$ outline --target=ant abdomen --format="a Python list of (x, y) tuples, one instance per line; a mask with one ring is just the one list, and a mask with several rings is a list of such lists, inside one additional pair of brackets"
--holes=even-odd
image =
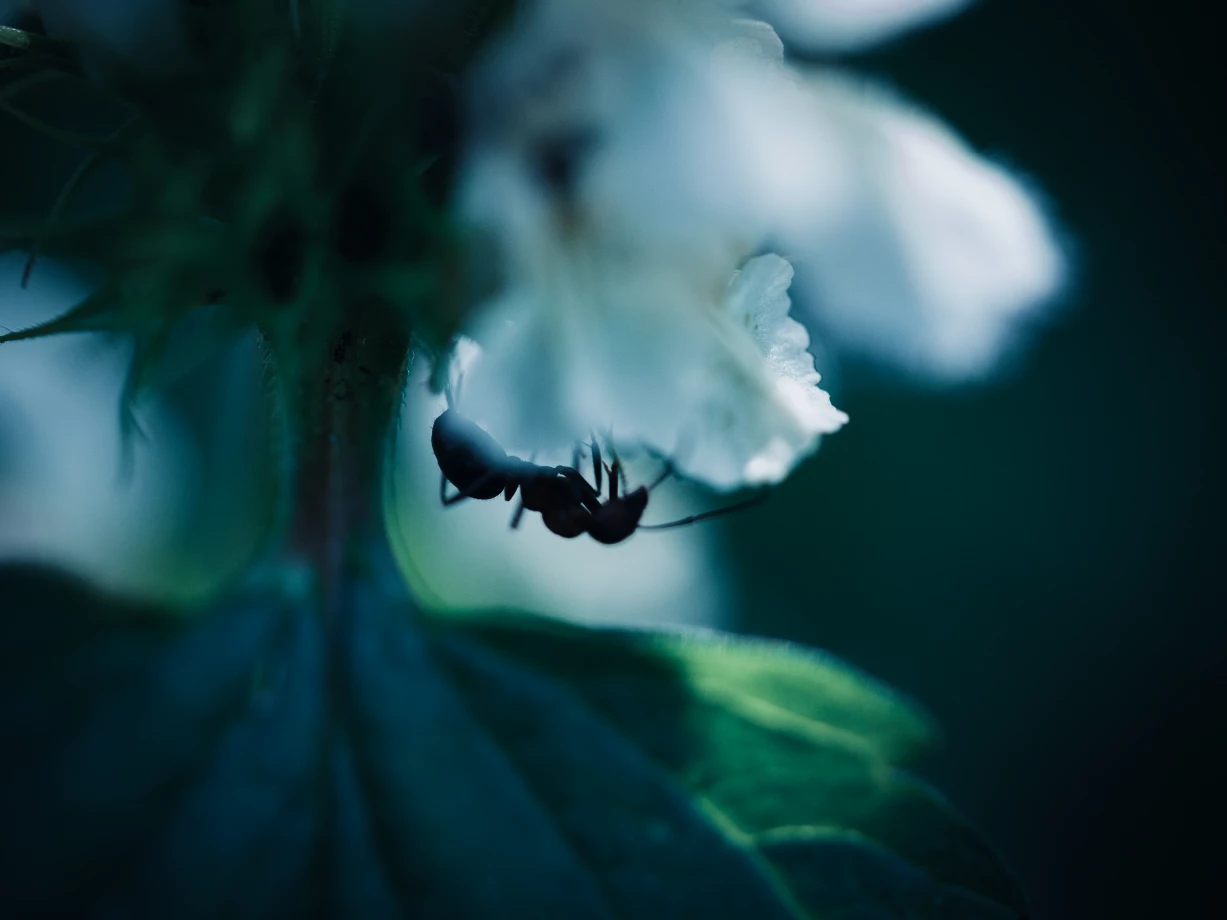
[(510, 480), (502, 470), (508, 459), (505, 452), (493, 437), (472, 422), (449, 408), (436, 419), (432, 429), (431, 443), (442, 473), (465, 497), (484, 500), (494, 498), (507, 489), (514, 493), (514, 480)]

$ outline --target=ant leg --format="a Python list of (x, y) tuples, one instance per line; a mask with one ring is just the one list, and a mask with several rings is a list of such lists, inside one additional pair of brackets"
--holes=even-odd
[(441, 504), (445, 507), (455, 504), (463, 500), (467, 497), (461, 492), (449, 498), (446, 493), (446, 489), (448, 482), (446, 475), (441, 473), (440, 487), (439, 493)]
[(511, 529), (517, 529), (521, 521), (525, 508), (522, 498), (513, 515), (510, 524)]
[(602, 471), (603, 463), (599, 444), (595, 432), (593, 432), (591, 445), (592, 451), (593, 470), (595, 489), (599, 496), (602, 489)]
[(684, 526), (706, 520), (762, 503), (766, 500), (768, 494), (764, 493), (738, 503), (687, 517), (675, 521), (652, 525), (639, 525), (638, 530), (664, 530)]
[(591, 512), (596, 513), (601, 507), (600, 496), (576, 469), (565, 467), (556, 467), (556, 472), (569, 482), (575, 489), (575, 496), (581, 504)]
[(625, 473), (615, 450), (611, 443), (610, 450), (613, 461), (609, 469), (610, 479), (610, 500), (616, 500), (618, 496), (619, 483), (621, 486), (623, 493), (629, 493), (629, 489), (627, 483)]
[(472, 497), (473, 493), (480, 489), (492, 480), (492, 474), (488, 473), (480, 477), (466, 489), (459, 490), (455, 496), (446, 497), (446, 486), (448, 482), (446, 474), (441, 474), (440, 497), (442, 504), (446, 507)]

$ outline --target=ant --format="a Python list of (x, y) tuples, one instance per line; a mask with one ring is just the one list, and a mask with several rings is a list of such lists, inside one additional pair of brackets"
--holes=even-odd
[[(435, 420), (430, 441), (442, 474), (440, 498), (445, 507), (469, 498), (489, 500), (502, 493), (507, 501), (519, 492), (521, 500), (510, 525), (517, 528), (525, 510), (540, 513), (548, 530), (567, 539), (586, 533), (599, 542), (610, 546), (625, 541), (638, 530), (660, 530), (687, 525), (762, 501), (762, 495), (737, 504), (658, 525), (644, 525), (640, 522), (648, 503), (649, 492), (673, 472), (668, 466), (653, 484), (619, 494), (618, 485), (623, 473), (617, 458), (609, 469), (609, 499), (601, 501), (603, 461), (596, 439), (591, 443), (595, 489), (578, 470), (579, 454), (577, 447), (572, 466), (543, 466), (508, 455), (496, 440), (473, 422), (449, 407)], [(460, 491), (449, 498), (445, 492), (449, 482)]]

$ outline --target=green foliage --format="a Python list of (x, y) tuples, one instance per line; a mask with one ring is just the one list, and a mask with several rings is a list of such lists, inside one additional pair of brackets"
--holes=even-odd
[[(120, 61), (94, 61), (89, 48), (77, 49), (11, 28), (0, 35), (0, 124), (8, 135), (47, 138), (85, 151), (43, 216), (33, 219), (0, 201), (0, 248), (29, 252), (24, 284), (39, 255), (92, 266), (102, 279), (98, 293), (49, 323), (0, 335), (0, 343), (78, 330), (130, 334), (136, 343), (128, 400), (175, 371), (161, 366), (168, 339), (189, 314), (212, 312), (210, 343), (220, 348), (235, 329), (259, 326), (280, 374), (297, 387), (301, 352), (315, 355), (323, 341), (302, 342), (306, 325), (326, 338), (355, 304), (376, 300), (397, 312), (406, 333), (442, 346), (458, 327), (468, 297), (458, 238), (446, 212), (456, 137), (438, 127), (456, 114), (455, 73), (473, 51), (473, 28), (459, 13), (485, 4), (458, 4), (457, 13), (439, 16), (436, 46), (414, 55), (361, 45), (345, 21), (345, 5), (334, 1), (292, 4), (262, 0), (192, 9), (193, 56), (160, 80), (138, 77)], [(108, 205), (81, 216), (72, 206), (93, 173), (107, 170)], [(103, 132), (86, 133), (61, 123), (65, 104), (96, 117), (105, 112)], [(78, 53), (91, 67), (67, 74), (61, 64)]]
[(50, 572), (10, 567), (0, 573), (0, 727), (6, 746), (0, 765), (0, 915), (120, 916), (611, 917), (1018, 918), (1026, 909), (1012, 878), (942, 800), (892, 764), (923, 746), (929, 726), (911, 706), (835, 660), (784, 645), (699, 633), (668, 634), (589, 629), (521, 618), (424, 622), (359, 581), (330, 609), (298, 596), (250, 596), (191, 617), (110, 599)]
[(5, 25), (0, 25), (0, 49), (4, 49), (4, 54), (0, 57), (0, 61), (8, 61), (20, 59), (31, 59), (43, 64), (49, 61), (65, 63), (71, 58), (71, 51), (63, 44), (38, 34)]

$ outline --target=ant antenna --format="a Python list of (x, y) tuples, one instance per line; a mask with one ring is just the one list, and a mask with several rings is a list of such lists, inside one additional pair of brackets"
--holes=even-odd
[(674, 471), (672, 464), (666, 460), (662, 471), (653, 482), (648, 485), (648, 492), (652, 491), (666, 480), (673, 475)]
[(638, 530), (659, 531), (683, 526), (706, 520), (746, 508), (766, 501), (767, 493), (761, 493), (744, 501), (670, 522), (653, 525), (639, 525)]

